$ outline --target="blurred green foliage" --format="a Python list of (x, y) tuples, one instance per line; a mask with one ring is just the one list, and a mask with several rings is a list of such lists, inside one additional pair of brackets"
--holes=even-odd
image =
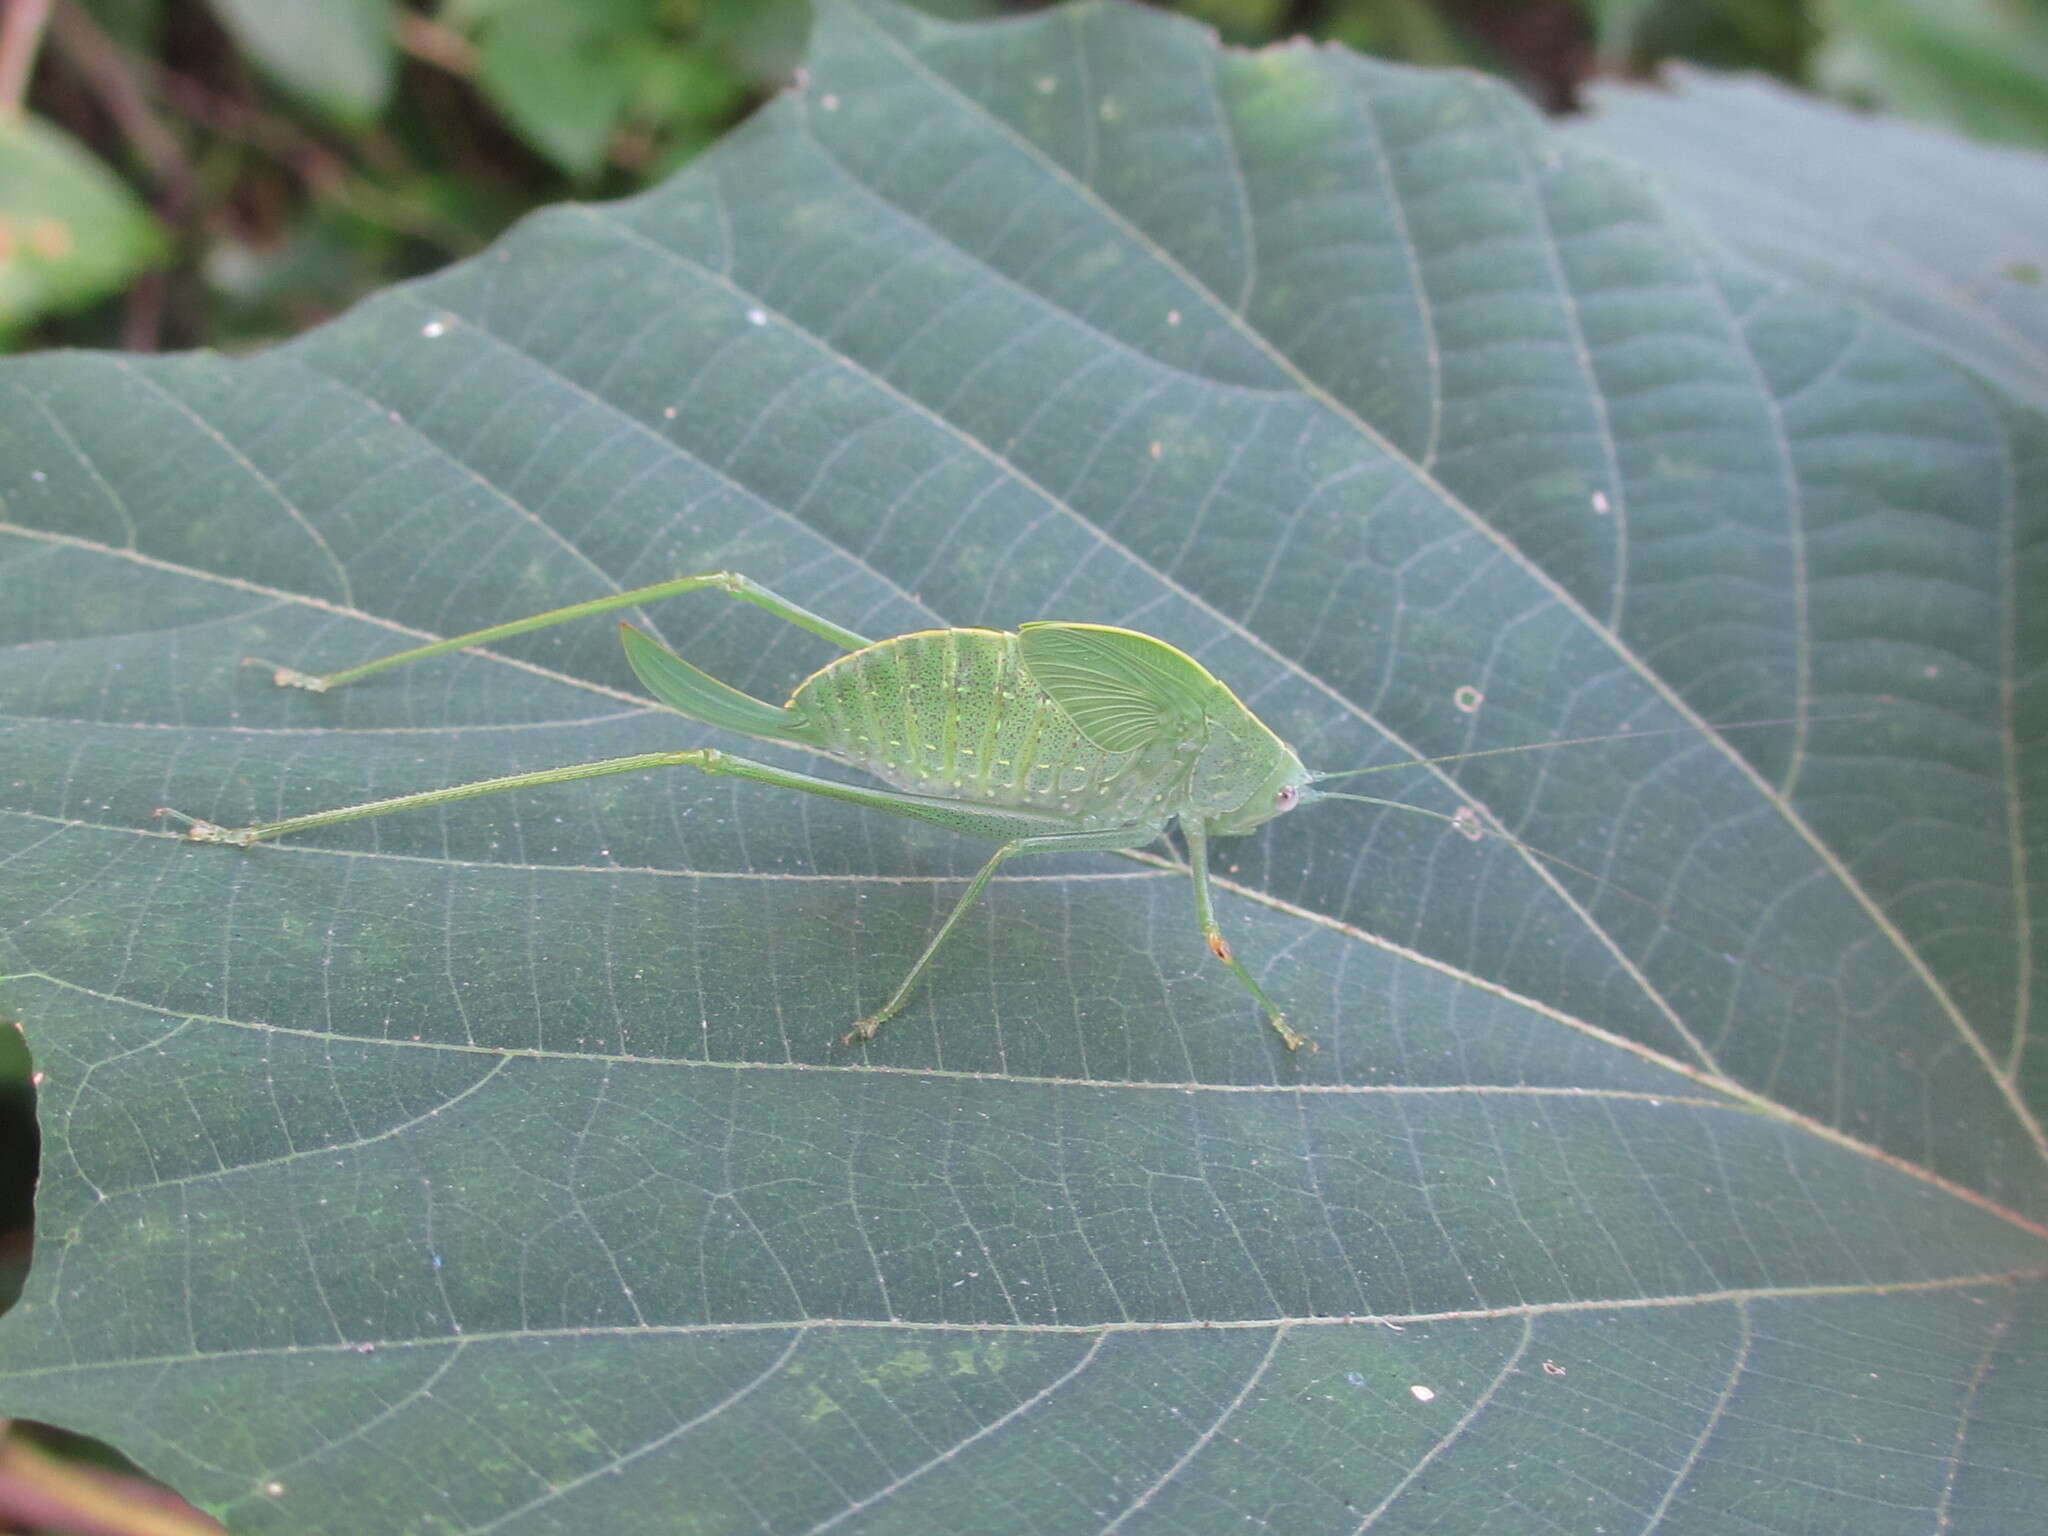
[(384, 109), (397, 67), (392, 40), (396, 15), (391, 0), (286, 0), (212, 0), (213, 13), (241, 52), (284, 87), (300, 96), (309, 106), (349, 126), (368, 127)]
[(73, 308), (119, 288), (136, 272), (159, 258), (165, 249), (161, 233), (141, 204), (115, 174), (72, 137), (44, 121), (28, 118), (11, 123), (0, 121), (0, 340), (37, 315)]
[(2038, 148), (2048, 144), (2048, 95), (2041, 86), (2048, 73), (2048, 0), (1827, 0), (1825, 42), (1814, 64), (1817, 83), (1831, 94), (1954, 128), (1975, 136)]
[(1586, 0), (1585, 8), (1593, 24), (1596, 53), (1612, 73), (1647, 74), (1661, 59), (1680, 58), (1718, 68), (1760, 70), (1797, 83), (1810, 84), (1809, 63), (1827, 0), (1689, 0)]
[[(563, 198), (621, 196), (662, 177), (710, 143), (790, 77), (809, 29), (808, 0), (11, 0), (10, 36), (0, 39), (0, 346), (254, 347), (297, 332), (373, 290), (481, 248), (522, 212)], [(1424, 65), (1468, 65), (1507, 74), (1549, 110), (1569, 110), (1590, 75), (1649, 74), (1666, 57), (1753, 70), (1984, 137), (2048, 147), (2048, 0), (1185, 0), (1163, 1), (1247, 46), (1301, 34)], [(1038, 8), (1028, 0), (919, 0), (932, 13), (961, 20)]]

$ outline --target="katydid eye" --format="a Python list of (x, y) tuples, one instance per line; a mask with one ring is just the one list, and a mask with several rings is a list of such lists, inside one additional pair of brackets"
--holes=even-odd
[(1279, 810), (1284, 811), (1291, 809), (1297, 803), (1299, 795), (1298, 787), (1293, 786), (1287, 786), (1279, 790), (1276, 797), (1276, 804)]

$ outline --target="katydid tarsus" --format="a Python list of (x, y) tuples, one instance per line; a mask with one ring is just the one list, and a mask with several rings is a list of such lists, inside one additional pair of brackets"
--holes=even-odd
[[(867, 1040), (906, 1003), (942, 945), (1008, 859), (1029, 852), (1138, 850), (1177, 826), (1186, 845), (1199, 929), (1211, 953), (1235, 974), (1290, 1051), (1315, 1045), (1293, 1028), (1225, 940), (1214, 915), (1209, 872), (1209, 839), (1244, 834), (1305, 802), (1325, 797), (1396, 806), (1400, 803), (1320, 789), (1317, 783), (1369, 770), (1315, 774), (1221, 682), (1185, 652), (1137, 631), (1088, 623), (1028, 622), (1014, 632), (979, 628), (933, 629), (872, 642), (735, 573), (714, 571), (623, 592), (392, 654), (323, 676), (280, 667), (274, 682), (321, 693), (394, 667), (589, 616), (703, 589), (723, 591), (838, 646), (845, 653), (801, 682), (780, 708), (719, 682), (627, 623), (620, 628), (628, 663), (656, 701), (687, 718), (764, 740), (790, 744), (873, 775), (888, 789), (820, 779), (708, 747), (644, 753), (492, 778), (233, 828), (175, 813), (193, 840), (244, 847), (313, 828), (495, 794), (655, 768), (686, 767), (818, 795), (916, 819), (999, 843), (888, 999), (841, 1037), (843, 1045)], [(1477, 823), (1403, 805), (1472, 831)], [(1421, 761), (1442, 762), (1528, 748), (1506, 748)]]

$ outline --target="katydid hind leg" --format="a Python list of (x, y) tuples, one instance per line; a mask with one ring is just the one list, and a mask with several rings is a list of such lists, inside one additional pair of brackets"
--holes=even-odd
[(357, 666), (324, 674), (312, 674), (289, 668), (276, 668), (275, 683), (321, 693), (371, 675), (445, 653), (467, 649), (588, 617), (633, 607), (698, 590), (716, 590), (755, 606), (849, 652), (865, 648), (871, 641), (800, 606), (736, 571), (718, 571), (680, 577), (585, 601), (396, 652)]
[[(773, 766), (709, 747), (639, 754), (499, 777), (334, 808), (240, 828), (229, 828), (164, 807), (157, 814), (185, 822), (187, 840), (248, 847), (270, 839), (327, 826), (504, 793), (653, 768), (691, 767), (712, 775), (732, 776), (933, 823), (970, 836), (1031, 842), (1042, 840), (1048, 832), (1066, 836), (1062, 819), (1028, 811), (979, 807), (827, 779)], [(1133, 841), (1102, 846), (1134, 847), (1156, 835), (1156, 830)]]
[(264, 841), (317, 828), (533, 788), (667, 766), (702, 766), (693, 760), (707, 755), (702, 750), (639, 754), (493, 778), (333, 808), (233, 829), (163, 806), (155, 814), (185, 823), (185, 839), (247, 848)]
[(1279, 1035), (1289, 1051), (1297, 1051), (1305, 1047), (1313, 1053), (1317, 1048), (1315, 1041), (1288, 1026), (1282, 1011), (1272, 1001), (1240, 960), (1222, 933), (1214, 915), (1208, 870), (1207, 835), (1204, 829), (1184, 821), (1181, 829), (1188, 844), (1198, 923), (1209, 951), (1230, 970), (1264, 1010), (1269, 1024)]

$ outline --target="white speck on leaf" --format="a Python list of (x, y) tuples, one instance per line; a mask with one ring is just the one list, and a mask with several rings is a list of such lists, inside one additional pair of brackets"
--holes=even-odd
[(1410, 1394), (1419, 1402), (1427, 1403), (1433, 1400), (1437, 1394), (1432, 1388), (1421, 1384), (1414, 1384), (1409, 1387)]

